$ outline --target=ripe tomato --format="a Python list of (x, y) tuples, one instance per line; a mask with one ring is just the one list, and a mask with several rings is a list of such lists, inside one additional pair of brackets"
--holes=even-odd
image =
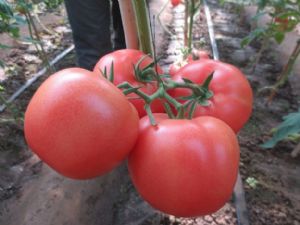
[(230, 127), (220, 120), (216, 118), (206, 116), (200, 117), (190, 120), (167, 119), (165, 114), (154, 114), (158, 125), (152, 127), (147, 116), (140, 120), (140, 131), (137, 143), (129, 156), (128, 164), (131, 177), (135, 186), (142, 197), (154, 207), (166, 213), (182, 217), (190, 217), (199, 216), (212, 213), (218, 210), (230, 199), (237, 176), (239, 163), (239, 147), (236, 136)]
[(80, 179), (86, 179), (101, 175), (111, 170), (127, 157), (129, 152), (135, 144), (138, 133), (138, 123), (139, 119), (136, 111), (119, 89), (105, 79), (100, 79), (87, 70), (76, 68), (70, 68), (58, 72), (50, 77), (41, 85), (32, 98), (26, 110), (24, 126), (25, 132), (25, 137), (31, 149), (46, 163), (56, 171), (68, 177)]
[[(94, 73), (101, 76), (106, 67), (107, 74), (109, 74), (111, 69), (112, 61), (114, 66), (114, 84), (117, 85), (122, 83), (126, 81), (135, 86), (144, 86), (140, 90), (147, 94), (153, 94), (157, 89), (156, 82), (148, 83), (144, 83), (136, 80), (134, 73), (134, 66), (144, 57), (145, 57), (140, 65), (140, 69), (144, 68), (154, 61), (152, 59), (141, 51), (133, 49), (124, 49), (115, 51), (104, 56), (100, 59), (94, 68)], [(127, 95), (130, 101), (136, 108), (140, 117), (146, 116), (146, 112), (144, 109), (144, 100), (140, 98), (134, 93)], [(151, 105), (152, 111), (155, 112), (164, 112), (164, 107), (160, 100), (156, 99)], [(162, 69), (158, 66), (157, 67), (158, 73), (162, 73)]]
[(173, 7), (175, 7), (181, 3), (181, 0), (171, 0), (171, 3)]
[[(253, 94), (249, 83), (240, 70), (233, 66), (222, 62), (208, 59), (209, 60), (202, 60), (191, 62), (178, 71), (172, 78), (173, 79), (178, 82), (182, 82), (182, 78), (186, 78), (196, 83), (201, 84), (205, 81), (208, 76), (214, 72), (213, 78), (210, 84), (209, 89), (214, 93), (213, 97), (208, 100), (210, 106), (205, 106), (197, 105), (194, 116), (212, 116), (220, 119), (227, 123), (235, 132), (238, 132), (248, 120), (252, 112)], [(175, 97), (182, 96), (189, 96), (190, 90), (180, 88), (171, 91), (170, 94)]]
[(275, 22), (278, 26), (280, 31), (284, 32), (285, 31), (289, 28), (289, 18), (284, 18), (276, 17), (274, 21), (275, 21)]

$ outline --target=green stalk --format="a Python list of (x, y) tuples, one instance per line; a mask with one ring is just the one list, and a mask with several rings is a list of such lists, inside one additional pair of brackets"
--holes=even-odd
[(271, 102), (274, 97), (276, 93), (277, 89), (284, 85), (288, 79), (289, 75), (290, 75), (298, 57), (300, 54), (300, 39), (298, 39), (297, 43), (292, 53), (279, 78), (275, 85), (273, 86), (272, 91), (269, 97), (269, 100), (267, 101)]
[(137, 25), (138, 36), (139, 40), (140, 48), (145, 54), (149, 54), (153, 57), (154, 55), (153, 50), (151, 30), (150, 25), (149, 16), (149, 12), (147, 7), (146, 0), (132, 0), (133, 7), (134, 7), (136, 23)]
[(188, 47), (188, 26), (189, 10), (189, 1), (187, 0), (185, 0), (185, 13), (184, 28), (184, 47)]
[(188, 34), (188, 54), (190, 54), (192, 50), (192, 42), (193, 38), (192, 35), (194, 19), (195, 7), (195, 0), (190, 0), (189, 13), (190, 18)]
[(45, 64), (47, 68), (50, 73), (54, 73), (55, 71), (55, 69), (50, 64), (47, 54), (45, 50), (41, 39), (39, 35), (38, 30), (32, 17), (29, 11), (26, 8), (25, 16), (27, 21), (28, 27), (29, 32), (32, 39), (35, 40), (33, 33), (33, 31), (35, 35), (40, 47), (40, 50), (39, 47), (34, 42), (34, 44), (39, 54), (42, 59), (43, 63)]

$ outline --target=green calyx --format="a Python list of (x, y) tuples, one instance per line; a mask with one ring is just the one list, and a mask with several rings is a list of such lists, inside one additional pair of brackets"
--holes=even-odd
[[(213, 97), (213, 92), (209, 88), (210, 83), (213, 78), (213, 74), (209, 75), (203, 84), (199, 85), (188, 79), (183, 78), (183, 82), (176, 82), (168, 78), (165, 79), (165, 75), (161, 76), (156, 70), (156, 62), (151, 63), (143, 69), (140, 69), (140, 65), (144, 58), (142, 58), (134, 67), (135, 74), (136, 80), (143, 84), (139, 86), (134, 86), (127, 82), (118, 85), (118, 88), (122, 89), (124, 94), (127, 95), (133, 93), (135, 93), (137, 96), (145, 101), (145, 109), (150, 119), (151, 125), (156, 125), (156, 123), (151, 110), (151, 104), (154, 100), (159, 99), (164, 100), (164, 107), (166, 112), (170, 118), (175, 119), (192, 119), (197, 105), (208, 106), (209, 104), (209, 99)], [(172, 97), (167, 91), (177, 88), (185, 88), (191, 90), (191, 95), (183, 97), (177, 98)], [(148, 83), (155, 84), (157, 85), (157, 90), (153, 94), (149, 95), (139, 89), (145, 85), (143, 85)], [(172, 108), (176, 109), (176, 113), (173, 112)], [(184, 103), (182, 103), (178, 100), (184, 100)], [(112, 69), (109, 71), (113, 71)]]

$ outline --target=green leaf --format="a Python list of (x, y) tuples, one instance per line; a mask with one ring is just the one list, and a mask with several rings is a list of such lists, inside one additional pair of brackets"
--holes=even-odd
[(10, 46), (3, 44), (0, 43), (0, 49), (9, 49), (13, 47), (11, 46)]
[(253, 40), (263, 36), (265, 35), (266, 28), (256, 28), (256, 29), (252, 31), (249, 35), (244, 38), (243, 39), (241, 42), (241, 47), (245, 47), (245, 46), (250, 44)]
[(9, 28), (9, 32), (12, 36), (14, 38), (19, 38), (20, 36), (20, 32), (19, 27), (15, 26), (10, 26)]
[(3, 68), (5, 67), (5, 63), (1, 60), (0, 61), (0, 67)]
[(192, 84), (194, 83), (190, 80), (186, 78), (182, 78), (182, 80), (186, 83)]
[(26, 22), (26, 18), (23, 16), (19, 15), (15, 15), (14, 18), (15, 19), (17, 24), (20, 25), (24, 25), (28, 22)]
[(274, 147), (277, 143), (278, 142), (288, 137), (289, 135), (294, 134), (300, 132), (300, 108), (299, 111), (294, 113), (290, 113), (290, 114), (282, 118), (285, 120), (278, 126), (277, 130), (274, 134), (272, 138), (268, 141), (261, 145), (261, 147), (266, 148), (270, 148)]
[(240, 44), (242, 48), (243, 48), (248, 45), (249, 45), (252, 40), (251, 40), (249, 36), (247, 36), (243, 38)]
[(109, 77), (109, 80), (112, 84), (114, 81), (114, 63), (112, 60), (111, 65)]
[(256, 21), (257, 21), (263, 16), (267, 14), (266, 12), (262, 11), (263, 12), (259, 12), (251, 18), (251, 20)]
[(211, 81), (212, 81), (214, 72), (212, 72), (206, 79), (204, 82), (202, 86), (205, 90), (209, 90), (209, 86)]
[(283, 32), (277, 32), (274, 34), (274, 38), (278, 44), (281, 44), (285, 37), (285, 33)]
[(13, 17), (13, 12), (11, 4), (10, 4), (5, 0), (0, 0), (0, 12), (10, 17)]

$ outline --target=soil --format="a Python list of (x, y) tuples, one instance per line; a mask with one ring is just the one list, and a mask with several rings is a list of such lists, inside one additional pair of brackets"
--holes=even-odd
[[(107, 175), (92, 180), (78, 181), (65, 178), (61, 176), (39, 160), (37, 156), (31, 153), (24, 139), (23, 132), (22, 116), (30, 99), (34, 92), (48, 76), (47, 74), (27, 90), (5, 111), (0, 116), (0, 225), (31, 225), (70, 224), (74, 225), (97, 224), (137, 224), (162, 224), (166, 225), (189, 224), (237, 224), (235, 205), (233, 199), (220, 210), (214, 214), (196, 218), (178, 218), (160, 213), (143, 201), (135, 190), (130, 180), (125, 163)], [(279, 57), (273, 46), (266, 50), (253, 73), (251, 63), (259, 49), (259, 41), (244, 49), (240, 49), (240, 40), (249, 33), (250, 26), (236, 10), (236, 5), (228, 4), (221, 8), (215, 1), (211, 0), (209, 4), (212, 12), (217, 42), (222, 61), (233, 64), (240, 68), (248, 78), (255, 94), (255, 98), (252, 116), (247, 124), (238, 135), (241, 148), (241, 156), (240, 171), (243, 181), (250, 224), (259, 225), (300, 225), (300, 172), (299, 157), (293, 158), (290, 154), (296, 144), (290, 141), (281, 142), (272, 149), (268, 150), (262, 149), (259, 145), (270, 138), (270, 130), (281, 122), (283, 116), (298, 109), (300, 101), (299, 90), (292, 84), (300, 81), (296, 70), (293, 82), (289, 82), (280, 90), (271, 104), (267, 104), (266, 93), (258, 94), (259, 89), (274, 83), (282, 68)], [(19, 45), (2, 58), (12, 68), (13, 72), (0, 76), (1, 84), (5, 87), (5, 91), (1, 92), (1, 96), (8, 97), (41, 67), (39, 59), (32, 57), (37, 55), (29, 45)], [(159, 55), (163, 57), (160, 63), (166, 71), (169, 65), (179, 58), (183, 39), (182, 23), (184, 6), (180, 5), (175, 8), (168, 7), (162, 19), (165, 24), (176, 35), (170, 36), (156, 25), (156, 46)], [(48, 55), (52, 58), (71, 44), (72, 40), (67, 24), (57, 23), (49, 24), (53, 29), (62, 30), (59, 36), (44, 34), (48, 39), (50, 43), (55, 43), (56, 48), (48, 48)], [(196, 19), (194, 34), (194, 40), (199, 40), (196, 47), (210, 51), (210, 44), (203, 9)], [(56, 65), (57, 70), (75, 65), (74, 51)], [(151, 12), (156, 15), (162, 5), (161, 0), (151, 0)], [(23, 56), (30, 54), (27, 58)]]

